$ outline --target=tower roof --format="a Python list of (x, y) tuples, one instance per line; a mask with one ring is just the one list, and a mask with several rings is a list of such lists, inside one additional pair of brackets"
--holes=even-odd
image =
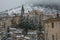
[(21, 11), (24, 11), (24, 6), (22, 4), (22, 8)]

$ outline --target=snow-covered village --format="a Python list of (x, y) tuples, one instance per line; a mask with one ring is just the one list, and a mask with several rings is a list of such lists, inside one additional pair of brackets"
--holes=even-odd
[[(16, 2), (14, 0), (12, 1), (7, 1), (9, 0), (4, 1), (2, 1), (0, 0), (1, 4), (0, 5), (1, 5), (0, 8), (0, 40), (60, 40), (60, 8), (59, 10), (60, 6), (58, 6), (57, 3), (58, 1), (60, 2), (59, 0), (55, 1), (53, 0), (50, 4), (49, 0), (47, 2), (46, 4), (46, 1), (40, 1), (39, 3), (39, 0), (32, 1), (28, 0), (30, 1), (25, 0), (21, 1), (23, 0), (18, 1), (18, 0)], [(56, 5), (53, 3), (55, 3), (56, 1), (56, 3)], [(14, 4), (16, 6), (13, 7)], [(5, 3), (2, 4), (2, 2), (3, 2)], [(13, 3), (15, 2), (15, 4)], [(39, 4), (40, 3), (42, 4)], [(20, 5), (17, 5), (18, 4)]]

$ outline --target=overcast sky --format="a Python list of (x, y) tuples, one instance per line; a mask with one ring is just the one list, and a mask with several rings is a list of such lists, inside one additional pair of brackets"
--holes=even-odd
[(4, 11), (4, 10), (16, 7), (23, 4), (42, 4), (40, 3), (47, 4), (58, 4), (56, 5), (60, 4), (60, 0), (0, 0), (0, 11)]

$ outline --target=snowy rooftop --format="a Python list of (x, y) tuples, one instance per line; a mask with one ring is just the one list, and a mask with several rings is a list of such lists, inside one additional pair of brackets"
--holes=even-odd
[(16, 36), (17, 38), (21, 38), (21, 37), (26, 39), (30, 39), (30, 38), (25, 36), (24, 38), (24, 35), (20, 35), (22, 36)]
[(28, 30), (28, 34), (37, 34), (37, 31), (35, 29), (34, 31), (30, 30), (29, 32)]
[(24, 35), (19, 36), (18, 35), (15, 37), (21, 38), (19, 37), (24, 37)]

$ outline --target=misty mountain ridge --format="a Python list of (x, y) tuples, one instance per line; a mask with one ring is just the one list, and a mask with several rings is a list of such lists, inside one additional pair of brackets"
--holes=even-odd
[[(48, 5), (44, 4), (46, 5), (40, 4), (35, 4), (33, 5), (24, 5), (25, 12), (26, 12), (34, 10), (38, 10), (42, 11), (46, 13), (56, 13), (58, 10), (60, 13), (60, 8), (59, 10), (60, 6), (51, 4), (52, 5)], [(5, 11), (8, 12), (10, 14), (14, 12), (15, 13), (21, 13), (21, 6), (17, 6), (19, 7), (12, 8), (6, 11), (5, 9), (4, 13)]]
[(49, 7), (50, 9), (54, 9), (53, 8), (60, 11), (60, 5), (58, 4), (50, 3), (52, 4), (34, 4), (34, 6), (39, 6), (47, 8)]

